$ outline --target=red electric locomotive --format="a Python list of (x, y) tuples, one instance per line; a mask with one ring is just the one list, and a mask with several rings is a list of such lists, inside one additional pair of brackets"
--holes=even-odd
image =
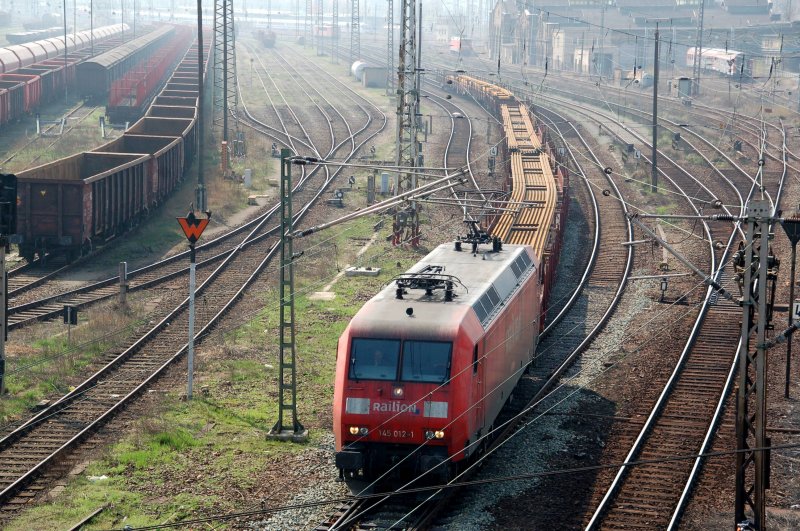
[(482, 437), (488, 432), (534, 354), (539, 328), (541, 286), (539, 260), (530, 246), (494, 244), (492, 251), (474, 253), (460, 250), (460, 245), (442, 244), (404, 274), (397, 277), (357, 313), (339, 339), (334, 398), (334, 429), (336, 441), (336, 466), (354, 491), (379, 480), (407, 480), (434, 469), (428, 476), (437, 482), (451, 475), (459, 465), (483, 447)]

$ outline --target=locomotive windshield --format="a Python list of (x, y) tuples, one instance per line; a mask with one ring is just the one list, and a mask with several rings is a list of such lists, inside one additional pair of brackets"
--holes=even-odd
[(401, 380), (406, 381), (436, 383), (443, 383), (449, 378), (450, 360), (452, 344), (444, 342), (416, 341), (405, 341), (403, 347), (403, 354)]
[(374, 339), (353, 339), (351, 353), (349, 378), (353, 379), (386, 380), (396, 380), (400, 346), (400, 340)]
[(403, 341), (402, 360), (400, 354), (400, 340), (381, 339), (353, 338), (351, 351), (349, 378), (355, 380), (398, 380), (398, 366), (402, 367), (399, 380), (410, 382), (433, 383), (444, 383), (449, 378), (452, 343), (427, 341)]

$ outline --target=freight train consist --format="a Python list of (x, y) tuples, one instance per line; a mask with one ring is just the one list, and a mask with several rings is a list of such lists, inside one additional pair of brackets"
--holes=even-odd
[[(184, 170), (195, 156), (197, 139), (196, 122), (198, 107), (198, 52), (196, 41), (185, 55), (172, 76), (144, 117), (130, 127), (121, 137), (95, 149), (20, 172), (18, 178), (17, 232), (20, 239), (20, 254), (28, 259), (53, 252), (64, 252), (72, 256), (89, 251), (96, 245), (116, 236), (135, 225), (171, 193), (183, 176)], [(204, 38), (204, 73), (208, 71), (208, 56), (213, 43), (210, 34)]]
[(107, 98), (114, 82), (122, 78), (133, 68), (142, 61), (149, 58), (175, 35), (176, 30), (175, 26), (165, 25), (156, 29), (113, 49), (82, 62), (77, 67), (77, 91), (83, 97), (92, 98), (102, 100)]
[(339, 339), (334, 394), (334, 429), (336, 441), (336, 465), (354, 492), (382, 481), (408, 481), (424, 473), (433, 482), (444, 481), (487, 447), (498, 415), (533, 356), (557, 262), (565, 218), (568, 175), (555, 167), (554, 158), (529, 112), (509, 91), (475, 78), (460, 76), (449, 79), (448, 88), (480, 100), (503, 122), (505, 137), (502, 160), (511, 160), (506, 185), (511, 194), (511, 210), (486, 221), (490, 245), (476, 250), (462, 248), (462, 241), (439, 246), (407, 272), (395, 278), (357, 313)]
[(115, 25), (67, 35), (67, 53), (65, 58), (65, 42), (63, 36), (0, 48), (0, 110), (0, 125), (15, 121), (28, 114), (36, 111), (40, 105), (51, 101), (57, 96), (63, 96), (65, 86), (74, 84), (76, 75), (76, 66), (91, 56), (92, 50), (99, 52), (117, 45), (127, 25)]
[(111, 83), (106, 113), (112, 123), (122, 123), (135, 121), (145, 113), (155, 95), (156, 91), (170, 74), (177, 63), (185, 54), (189, 45), (192, 41), (192, 28), (185, 26), (177, 26), (169, 39), (163, 46), (157, 47), (149, 54), (139, 58), (138, 62), (133, 64), (132, 68)]

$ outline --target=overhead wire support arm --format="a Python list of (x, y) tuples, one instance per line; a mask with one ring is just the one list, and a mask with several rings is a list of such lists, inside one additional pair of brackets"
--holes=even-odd
[(295, 238), (307, 236), (327, 228), (368, 215), (379, 213), (399, 204), (415, 199), (419, 200), (439, 191), (449, 189), (464, 182), (466, 178), (460, 177), (444, 177), (442, 179), (428, 183), (416, 189), (410, 190), (366, 208), (346, 215), (331, 221), (302, 230), (291, 233), (291, 237)]
[(671, 246), (665, 241), (657, 236), (651, 229), (641, 222), (638, 214), (632, 214), (628, 216), (631, 222), (639, 227), (652, 238), (666, 249), (682, 263), (702, 279), (704, 284), (710, 286), (725, 298), (741, 306), (741, 302), (731, 293), (724, 288), (709, 275), (698, 268)]

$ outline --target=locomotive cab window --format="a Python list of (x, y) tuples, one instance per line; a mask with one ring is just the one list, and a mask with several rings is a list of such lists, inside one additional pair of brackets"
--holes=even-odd
[(449, 378), (452, 343), (444, 342), (420, 341), (405, 341), (403, 345), (403, 352), (401, 380), (409, 382), (444, 383)]
[(369, 380), (396, 380), (398, 363), (400, 351), (400, 340), (376, 339), (357, 338), (352, 340), (349, 377), (354, 380), (364, 379)]

